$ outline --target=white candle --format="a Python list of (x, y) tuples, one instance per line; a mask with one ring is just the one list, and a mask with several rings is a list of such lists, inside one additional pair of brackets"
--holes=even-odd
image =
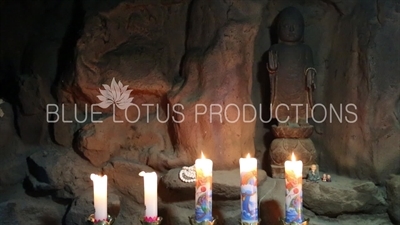
[(101, 176), (92, 173), (90, 177), (93, 182), (94, 200), (95, 215), (95, 219), (96, 221), (100, 221), (107, 220), (108, 216), (107, 211), (107, 175)]
[(212, 177), (213, 163), (211, 159), (206, 159), (202, 152), (202, 158), (196, 159), (195, 163), (196, 175), (196, 184), (195, 189), (196, 187), (195, 198), (195, 219), (197, 223), (201, 223), (207, 221), (213, 221), (212, 212)]
[(285, 173), (286, 191), (285, 200), (286, 222), (289, 223), (302, 223), (303, 221), (302, 208), (303, 204), (302, 189), (302, 173), (303, 165), (302, 161), (298, 160), (297, 162), (293, 152), (292, 155), (292, 161), (285, 161)]
[(246, 158), (240, 158), (240, 165), (241, 187), (241, 218), (242, 222), (252, 223), (256, 223), (259, 221), (258, 216), (258, 204), (257, 181), (257, 158), (251, 158), (249, 153)]
[(144, 194), (145, 208), (146, 206), (144, 221), (147, 222), (156, 222), (158, 217), (158, 198), (157, 191), (158, 181), (156, 172), (151, 172), (147, 173), (143, 171), (138, 174), (143, 177), (144, 177)]

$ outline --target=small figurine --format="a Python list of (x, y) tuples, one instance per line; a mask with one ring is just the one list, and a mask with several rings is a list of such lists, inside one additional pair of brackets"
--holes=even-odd
[(307, 181), (316, 182), (317, 182), (321, 179), (318, 171), (317, 170), (317, 166), (314, 164), (312, 164), (310, 169), (307, 175)]
[(331, 175), (328, 174), (327, 177), (326, 182), (331, 182)]
[(322, 179), (320, 179), (324, 182), (328, 181), (327, 180), (327, 174), (323, 174)]

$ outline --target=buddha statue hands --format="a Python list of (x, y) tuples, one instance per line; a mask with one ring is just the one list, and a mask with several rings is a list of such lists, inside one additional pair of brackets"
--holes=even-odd
[(269, 56), (268, 59), (267, 68), (270, 73), (270, 74), (274, 74), (275, 72), (278, 68), (278, 58), (277, 51), (272, 50), (268, 52)]
[(311, 67), (310, 67), (306, 69), (305, 73), (307, 81), (307, 87), (309, 91), (314, 91), (316, 88), (315, 79), (317, 72), (315, 68)]

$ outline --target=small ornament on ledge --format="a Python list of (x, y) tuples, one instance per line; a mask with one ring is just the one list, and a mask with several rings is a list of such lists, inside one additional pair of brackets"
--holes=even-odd
[(327, 176), (327, 182), (331, 182), (332, 180), (331, 179), (331, 175), (329, 173)]
[(319, 171), (317, 170), (317, 166), (316, 164), (312, 164), (310, 170), (308, 172), (306, 180), (308, 182), (313, 182), (318, 183), (321, 179), (320, 174), (319, 176)]
[(196, 181), (196, 176), (195, 165), (188, 167), (184, 166), (179, 173), (179, 177), (182, 182), (187, 183), (191, 183)]
[(321, 179), (322, 182), (331, 182), (331, 175), (329, 174), (323, 174), (322, 178)]

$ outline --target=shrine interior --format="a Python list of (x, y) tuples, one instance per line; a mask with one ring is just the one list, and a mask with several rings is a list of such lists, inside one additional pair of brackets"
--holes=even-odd
[(12, 225), (237, 225), (400, 225), (400, 0), (52, 0), (1, 0), (0, 9), (0, 224)]

